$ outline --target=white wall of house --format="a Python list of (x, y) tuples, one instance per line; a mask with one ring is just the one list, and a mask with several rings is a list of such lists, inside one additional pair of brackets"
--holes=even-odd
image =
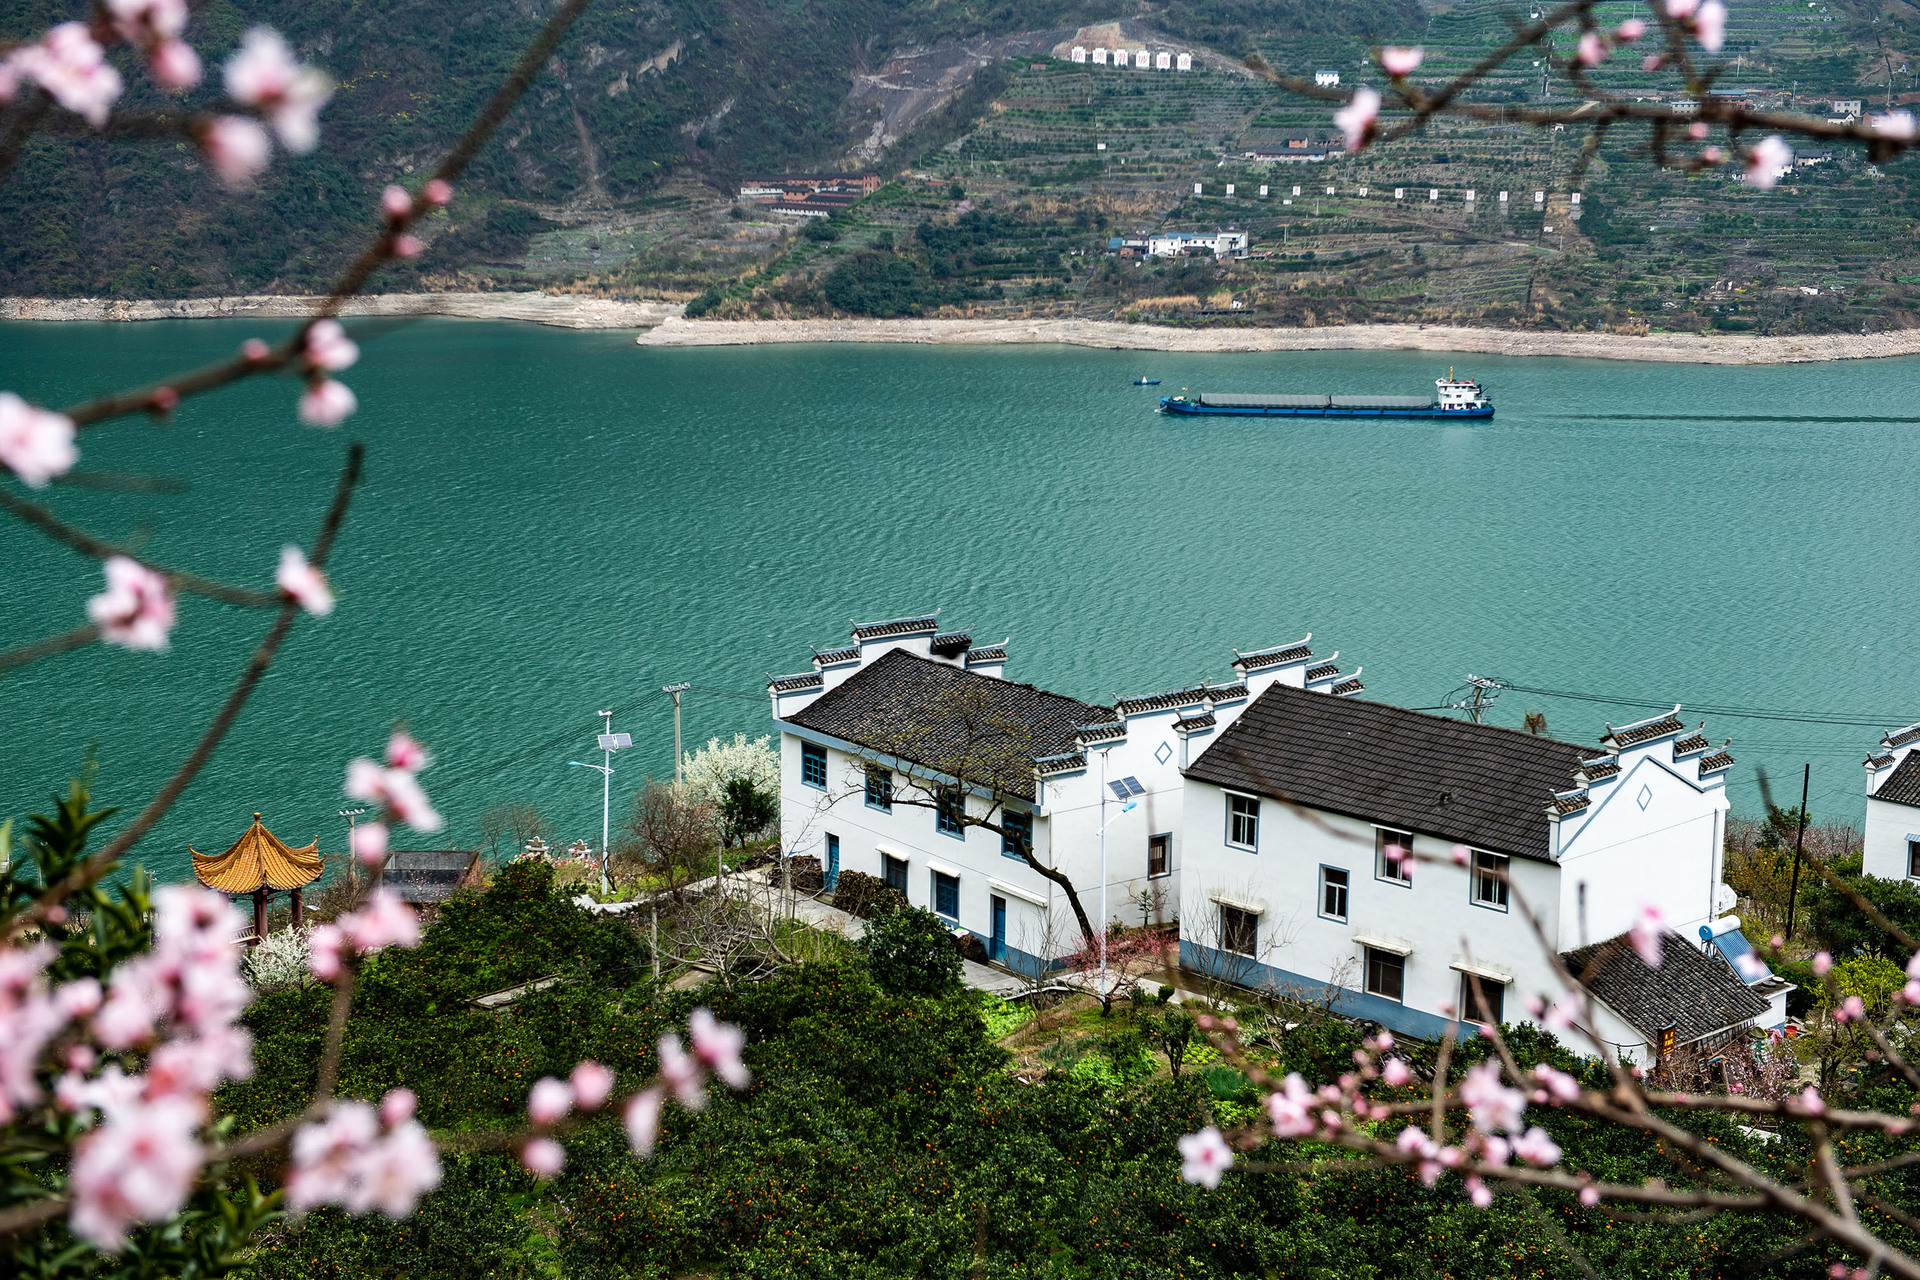
[(1885, 736), (1877, 749), (1867, 761), (1867, 799), (1863, 843), (1863, 870), (1866, 874), (1889, 879), (1914, 879), (1914, 846), (1920, 843), (1920, 806), (1875, 798), (1878, 791), (1920, 745), (1920, 723)]
[[(1315, 998), (1328, 986), (1346, 989), (1335, 1007), (1352, 1016), (1372, 1018), (1411, 1034), (1438, 1035), (1461, 998), (1462, 972), (1478, 970), (1484, 982), (1506, 980), (1508, 1018), (1516, 1021), (1524, 997), (1554, 988), (1549, 962), (1512, 894), (1505, 909), (1473, 902), (1470, 870), (1447, 863), (1421, 863), (1406, 883), (1378, 876), (1375, 825), (1352, 817), (1286, 806), (1270, 798), (1260, 799), (1255, 850), (1229, 844), (1228, 792), (1212, 784), (1187, 780), (1181, 933), (1186, 948), (1221, 948), (1220, 906), (1259, 911), (1256, 951), (1260, 983), (1294, 987)], [(1549, 939), (1558, 932), (1558, 869), (1542, 862), (1514, 858), (1508, 866), (1514, 889), (1540, 914)], [(1365, 949), (1369, 944), (1404, 953), (1404, 993), (1398, 1004), (1365, 993)], [(1324, 913), (1322, 868), (1346, 871), (1348, 907), (1345, 920)], [(1415, 853), (1447, 859), (1453, 842), (1415, 834)], [(1197, 956), (1201, 971), (1217, 961)]]

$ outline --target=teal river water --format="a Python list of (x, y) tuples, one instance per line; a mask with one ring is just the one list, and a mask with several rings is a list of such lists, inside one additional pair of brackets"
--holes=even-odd
[[(364, 360), (346, 376), (364, 405), (349, 427), (370, 446), (367, 476), (336, 554), (337, 614), (301, 626), (216, 759), (139, 854), (165, 877), (186, 874), (185, 846), (223, 848), (259, 809), (282, 837), (339, 848), (342, 767), (404, 718), (440, 757), (423, 779), (465, 843), (488, 804), (532, 800), (567, 839), (598, 836), (598, 778), (579, 768), (604, 705), (639, 742), (615, 779), (616, 809), (647, 773), (671, 772), (671, 718), (661, 684), (687, 679), (686, 738), (768, 726), (764, 674), (806, 669), (809, 645), (841, 641), (849, 620), (932, 609), (989, 641), (1012, 635), (1011, 676), (1096, 701), (1225, 674), (1229, 651), (1313, 637), (1316, 651), (1364, 665), (1368, 696), (1421, 708), (1441, 702), (1470, 671), (1542, 688), (1864, 717), (1886, 728), (1920, 717), (1920, 537), (1920, 360), (1740, 369), (1409, 354), (1164, 355), (1054, 348), (783, 347), (637, 350), (628, 335), (432, 320), (369, 331)], [(345, 438), (296, 426), (288, 382), (233, 387), (187, 405), (170, 426), (130, 420), (87, 433), (83, 466), (184, 478), (179, 495), (49, 490), (58, 510), (110, 537), (150, 523), (153, 558), (264, 585), (283, 542), (311, 538)], [(97, 741), (102, 796), (128, 805), (146, 797), (191, 744), (264, 628), (265, 618), (188, 597), (167, 656), (91, 648), (0, 677), (0, 815), (37, 807)], [(0, 386), (53, 405), (218, 356), (285, 325), (188, 323), (0, 326)], [(1453, 363), (1491, 383), (1500, 411), (1491, 425), (1166, 419), (1129, 380), (1141, 371), (1195, 389), (1416, 393)], [(1708, 734), (1735, 739), (1737, 809), (1756, 809), (1755, 764), (1792, 792), (1811, 759), (1816, 817), (1859, 818), (1863, 758), (1877, 729), (1717, 716)], [(11, 523), (0, 527), (0, 647), (76, 626), (99, 569)], [(1584, 741), (1645, 711), (1509, 692), (1492, 709), (1498, 724), (1541, 709), (1555, 735)]]

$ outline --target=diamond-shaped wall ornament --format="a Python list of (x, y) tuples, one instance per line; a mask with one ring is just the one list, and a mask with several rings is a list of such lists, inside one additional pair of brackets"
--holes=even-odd
[(1649, 785), (1644, 784), (1636, 797), (1638, 805), (1641, 810), (1646, 810), (1653, 797), (1652, 791)]
[(1157, 748), (1155, 752), (1155, 757), (1157, 761), (1163, 765), (1167, 763), (1173, 753), (1170, 744), (1163, 741)]

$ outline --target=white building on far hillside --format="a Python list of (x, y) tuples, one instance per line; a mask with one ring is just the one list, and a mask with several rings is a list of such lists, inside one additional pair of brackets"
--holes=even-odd
[(1883, 736), (1879, 750), (1865, 762), (1868, 779), (1863, 851), (1863, 872), (1887, 879), (1920, 879), (1920, 748), (1920, 723)]
[(1248, 255), (1248, 234), (1243, 231), (1228, 230), (1209, 232), (1164, 232), (1151, 235), (1148, 242), (1148, 255), (1158, 257), (1175, 257), (1194, 254), (1211, 254), (1222, 259), (1245, 259)]

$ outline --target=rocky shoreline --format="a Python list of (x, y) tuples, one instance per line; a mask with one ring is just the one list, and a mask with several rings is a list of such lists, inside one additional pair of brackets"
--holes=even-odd
[[(1087, 320), (951, 319), (821, 319), (746, 321), (687, 320), (681, 304), (658, 301), (624, 302), (568, 295), (519, 292), (368, 295), (351, 300), (342, 311), (348, 317), (434, 316), (527, 322), (578, 329), (639, 329), (638, 345), (661, 347), (748, 345), (781, 343), (1056, 344), (1161, 352), (1264, 352), (1330, 350), (1404, 350), (1729, 365), (1781, 364), (1920, 355), (1920, 330), (1778, 337), (1660, 333), (1638, 335), (1397, 324), (1338, 326), (1301, 329), (1256, 328), (1204, 329)], [(309, 313), (316, 299), (304, 296), (260, 295), (216, 298), (153, 300), (0, 298), (0, 320), (108, 322), (224, 318), (298, 319)]]

